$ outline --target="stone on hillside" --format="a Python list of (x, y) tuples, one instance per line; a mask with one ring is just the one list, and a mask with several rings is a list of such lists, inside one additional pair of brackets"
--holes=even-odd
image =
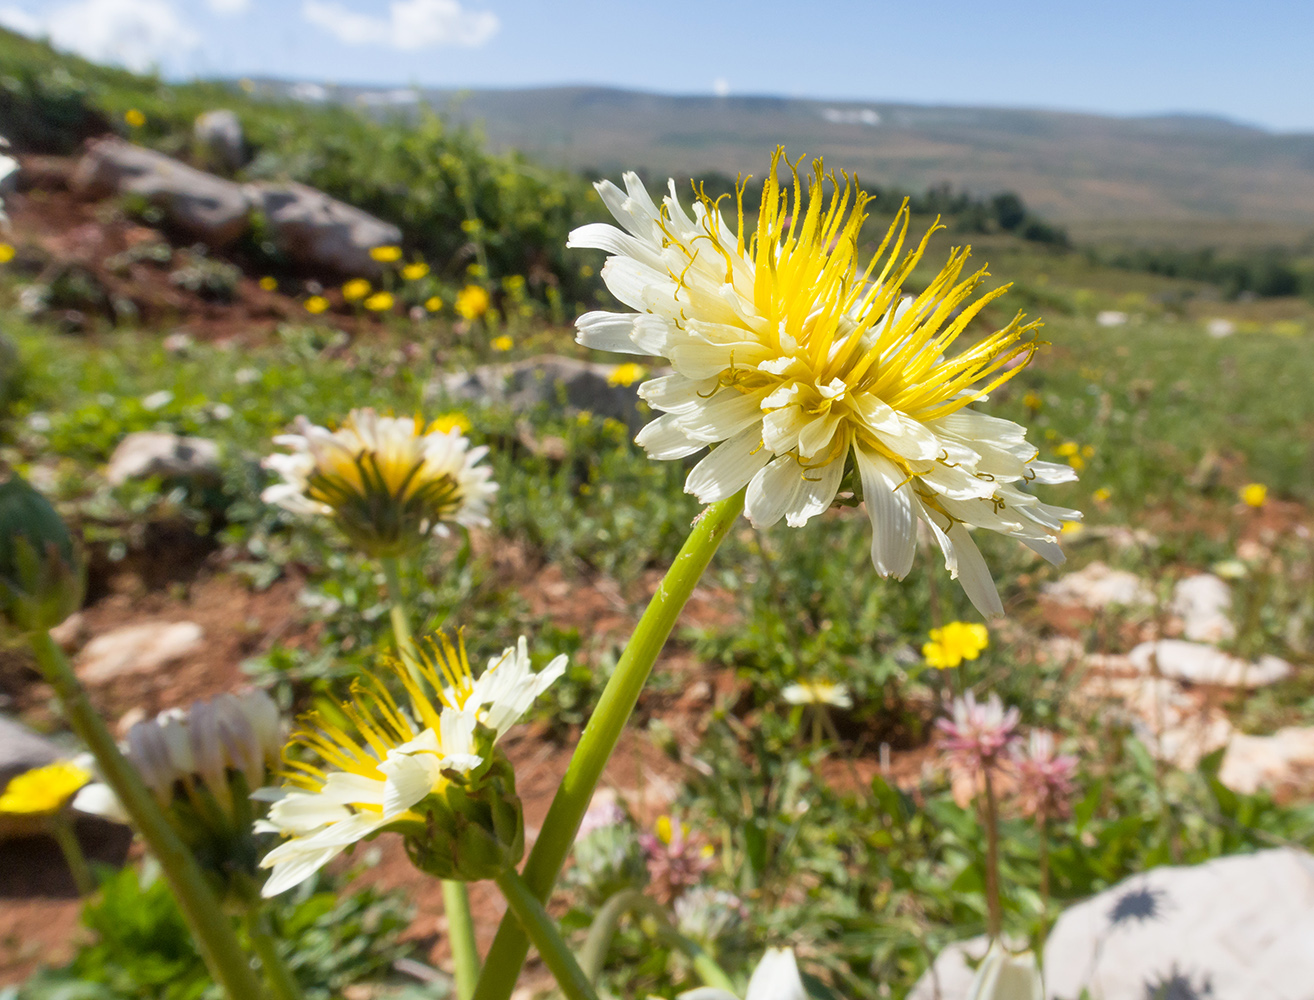
[(210, 168), (226, 174), (235, 173), (246, 161), (246, 149), (242, 125), (236, 113), (228, 109), (214, 109), (202, 113), (194, 120), (193, 133), (198, 157)]
[(1110, 568), (1102, 562), (1096, 561), (1077, 572), (1068, 574), (1056, 581), (1045, 585), (1041, 590), (1046, 596), (1061, 603), (1074, 604), (1093, 610), (1101, 610), (1115, 605), (1132, 608), (1154, 606), (1155, 595), (1142, 579), (1129, 572)]
[(13, 777), (67, 756), (58, 745), (5, 715), (0, 713), (0, 791)]
[(599, 418), (613, 418), (625, 424), (633, 434), (649, 419), (639, 413), (638, 382), (629, 385), (613, 384), (611, 378), (620, 366), (549, 355), (544, 355), (513, 363), (485, 365), (468, 372), (442, 375), (435, 386), (436, 394), (449, 400), (504, 406), (517, 413), (527, 412), (542, 406), (555, 413), (588, 412)]
[(1235, 638), (1236, 629), (1230, 617), (1232, 605), (1231, 590), (1226, 582), (1213, 574), (1203, 573), (1184, 578), (1175, 585), (1170, 608), (1183, 622), (1183, 635), (1188, 640), (1213, 643), (1224, 642)]
[(196, 169), (163, 154), (110, 137), (93, 144), (77, 165), (70, 180), (71, 189), (85, 197), (99, 198), (117, 194), (129, 194), (139, 196), (162, 211), (170, 225), (211, 246), (222, 247), (235, 242), (249, 227), (250, 203), (241, 186), (233, 182)]
[(278, 184), (256, 183), (247, 186), (246, 191), (252, 203), (264, 213), (272, 240), (278, 249), (295, 263), (304, 267), (332, 270), (340, 275), (376, 278), (382, 274), (382, 266), (369, 255), (374, 247), (399, 244), (403, 235), (397, 227), (312, 188), (296, 183)]
[(1158, 672), (1162, 677), (1195, 684), (1208, 684), (1252, 689), (1269, 685), (1288, 677), (1292, 671), (1291, 664), (1277, 657), (1265, 654), (1255, 663), (1251, 663), (1208, 645), (1176, 639), (1162, 639), (1155, 641), (1142, 643), (1131, 650), (1127, 658), (1133, 667), (1144, 673)]
[(1219, 778), (1226, 785), (1239, 793), (1252, 794), (1260, 789), (1278, 791), (1291, 785), (1304, 790), (1314, 785), (1314, 726), (1285, 728), (1266, 736), (1235, 734), (1228, 744), (1220, 769)]
[(1292, 847), (1218, 859), (1193, 867), (1162, 867), (1134, 876), (1061, 914), (1049, 938), (1044, 963), (1048, 997), (1071, 1000), (1084, 995), (1096, 1000), (1143, 1000), (1161, 997), (1196, 997), (1216, 1000), (1314, 1000), (1314, 856)]
[(202, 628), (193, 622), (154, 622), (125, 626), (100, 635), (90, 641), (79, 653), (75, 665), (79, 677), (88, 684), (104, 683), (128, 675), (148, 674), (182, 660), (201, 648), (204, 634)]
[(182, 436), (165, 432), (142, 431), (127, 435), (114, 450), (106, 470), (106, 480), (116, 486), (128, 481), (156, 476), (175, 479), (184, 479), (199, 483), (214, 483), (220, 479), (219, 446), (215, 441), (204, 438)]
[(1233, 729), (1225, 714), (1216, 708), (1209, 708), (1198, 694), (1186, 691), (1180, 684), (1167, 678), (1146, 676), (1114, 677), (1091, 674), (1081, 685), (1083, 695), (1112, 701), (1120, 705), (1137, 736), (1154, 755), (1182, 769), (1193, 770), (1202, 757), (1226, 745), (1233, 735)]

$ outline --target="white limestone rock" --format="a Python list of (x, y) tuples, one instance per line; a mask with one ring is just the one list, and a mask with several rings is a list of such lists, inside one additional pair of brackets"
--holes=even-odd
[(1253, 689), (1273, 684), (1290, 676), (1293, 668), (1288, 662), (1272, 655), (1264, 655), (1254, 664), (1205, 644), (1176, 639), (1161, 639), (1142, 643), (1132, 649), (1128, 657), (1132, 666), (1142, 673), (1157, 673), (1162, 677), (1194, 684), (1206, 684)]
[(1211, 643), (1225, 642), (1235, 638), (1237, 629), (1231, 619), (1232, 602), (1231, 589), (1225, 581), (1213, 574), (1203, 573), (1184, 578), (1175, 585), (1169, 609), (1183, 620), (1183, 636), (1188, 640)]
[(196, 652), (203, 645), (204, 631), (198, 624), (186, 621), (174, 622), (152, 622), (125, 626), (102, 634), (91, 640), (80, 652), (75, 662), (76, 673), (86, 684), (100, 684), (125, 676), (151, 673), (175, 664)]

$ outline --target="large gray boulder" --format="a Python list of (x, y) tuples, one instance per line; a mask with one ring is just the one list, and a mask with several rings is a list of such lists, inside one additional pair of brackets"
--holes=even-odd
[(198, 115), (193, 125), (193, 134), (197, 155), (201, 161), (212, 169), (230, 175), (242, 167), (246, 161), (246, 147), (242, 125), (236, 113), (228, 109), (213, 109)]
[(441, 375), (434, 387), (434, 394), (451, 401), (508, 407), (512, 412), (523, 413), (542, 407), (553, 413), (588, 412), (599, 418), (612, 418), (624, 423), (633, 434), (650, 418), (639, 410), (638, 383), (616, 384), (614, 376), (620, 366), (551, 355), (543, 355), (512, 363), (483, 365), (471, 371)]
[[(1047, 1000), (1314, 1000), (1314, 856), (1293, 847), (1217, 859), (1198, 866), (1157, 868), (1129, 879), (1063, 912), (1050, 934), (1045, 952), (1044, 972)], [(908, 1000), (966, 1000), (974, 965), (985, 952), (985, 938), (975, 938), (947, 947), (911, 992)]]
[(250, 200), (265, 216), (274, 245), (292, 261), (307, 268), (330, 270), (344, 276), (376, 278), (383, 273), (380, 264), (369, 255), (372, 248), (400, 243), (403, 234), (397, 227), (312, 188), (297, 183), (275, 184), (262, 182), (248, 185), (245, 189)]
[(250, 220), (250, 205), (241, 185), (193, 168), (166, 155), (112, 137), (95, 142), (78, 163), (70, 179), (70, 185), (74, 192), (88, 198), (101, 198), (116, 194), (137, 195), (162, 211), (170, 225), (211, 246), (222, 247), (235, 242), (247, 230)]
[(1046, 983), (1049, 997), (1077, 1000), (1085, 990), (1091, 1000), (1144, 1000), (1161, 997), (1229, 1000), (1314, 1000), (1314, 856), (1294, 848), (1279, 848), (1248, 855), (1226, 857), (1193, 867), (1162, 867), (1131, 878), (1066, 911), (1055, 925), (1046, 949)]

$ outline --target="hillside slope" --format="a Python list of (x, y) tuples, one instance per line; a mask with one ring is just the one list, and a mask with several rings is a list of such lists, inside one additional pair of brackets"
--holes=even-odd
[[(1219, 119), (1185, 116), (1121, 118), (1063, 112), (752, 97), (670, 96), (591, 87), (565, 87), (523, 90), (423, 91), (424, 101), (465, 121), (480, 121), (496, 146), (514, 147), (560, 165), (608, 171), (641, 165), (651, 173), (762, 172), (766, 151), (783, 142), (793, 154), (822, 154), (872, 182), (916, 189), (946, 181), (982, 194), (1010, 188), (1047, 216), (1063, 222), (1135, 218), (1263, 220), (1314, 226), (1314, 135), (1281, 135)], [(331, 88), (327, 96), (372, 105), (414, 101), (409, 92)]]

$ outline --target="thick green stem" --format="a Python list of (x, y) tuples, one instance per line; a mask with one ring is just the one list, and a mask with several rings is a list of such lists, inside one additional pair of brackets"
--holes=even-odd
[(232, 1000), (251, 1000), (265, 995), (229, 920), (193, 858), (130, 763), (122, 755), (104, 723), (91, 704), (64, 655), (46, 632), (37, 632), (29, 637), (43, 676), (59, 697), (69, 724), (95, 757), (100, 771), (161, 866), (212, 974)]
[(596, 993), (541, 903), (514, 868), (507, 868), (496, 880), (508, 903), (509, 913), (522, 927), (556, 980), (568, 1000), (598, 1000)]
[(480, 972), (479, 959), (467, 888), (464, 882), (452, 880), (443, 880), (442, 884), (444, 905), (447, 919), (449, 942), (451, 947), (458, 1000), (471, 1000)]
[(96, 882), (80, 844), (72, 823), (67, 813), (62, 811), (51, 817), (49, 831), (59, 847), (69, 868), (79, 895), (85, 898), (95, 892)]
[[(684, 606), (710, 560), (743, 509), (743, 493), (712, 505), (703, 512), (650, 602), (590, 717), (524, 868), (524, 882), (539, 901), (546, 901), (570, 850), (580, 822), (591, 801), (594, 790), (628, 720), (657, 657)], [(486, 960), (474, 1000), (509, 1000), (529, 948), (527, 935), (510, 916), (504, 917)]]
[(270, 931), (267, 910), (258, 904), (249, 909), (247, 915), (247, 926), (249, 938), (260, 961), (263, 973), (273, 995), (278, 1000), (302, 1000), (301, 990), (278, 951), (276, 939)]

